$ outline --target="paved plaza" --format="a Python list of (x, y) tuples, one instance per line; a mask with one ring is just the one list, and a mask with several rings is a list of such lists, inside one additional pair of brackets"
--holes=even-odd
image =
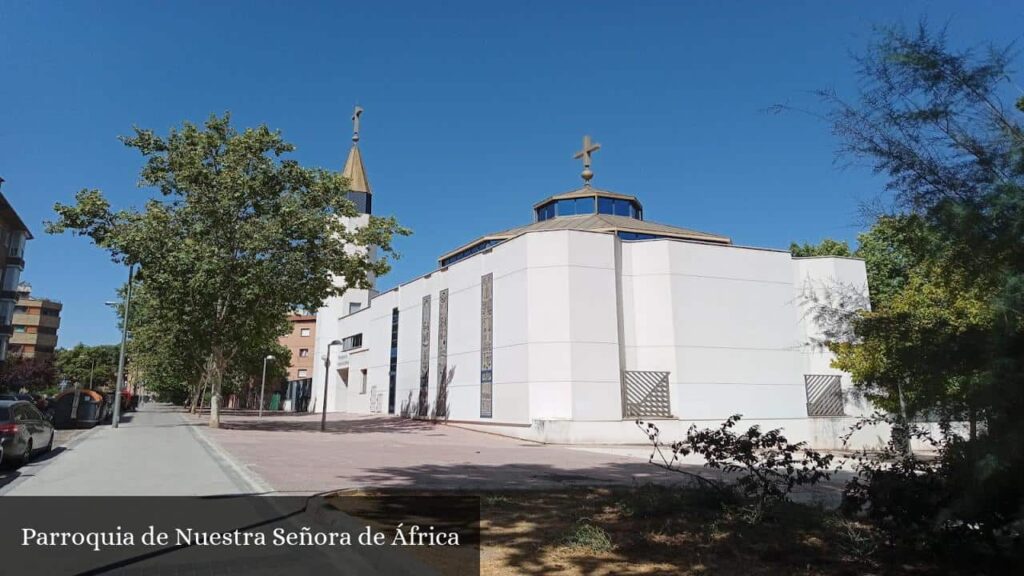
[[(320, 432), (320, 414), (281, 414), (258, 416), (248, 412), (223, 415), (222, 429), (204, 429), (205, 434), (276, 491), (286, 493), (318, 492), (335, 489), (394, 487), (437, 489), (531, 489), (578, 485), (631, 485), (635, 483), (681, 481), (681, 476), (652, 467), (645, 459), (529, 442), (442, 424), (384, 416), (363, 416), (329, 413), (326, 432)], [(206, 416), (188, 418), (198, 425), (205, 425)]]
[[(433, 490), (519, 490), (556, 489), (575, 486), (630, 486), (648, 483), (686, 483), (686, 476), (660, 469), (647, 461), (650, 451), (645, 445), (572, 447), (541, 444), (462, 428), (457, 425), (381, 416), (328, 413), (326, 432), (321, 432), (319, 414), (270, 413), (261, 418), (254, 412), (227, 410), (222, 416), (222, 428), (209, 429), (208, 414), (194, 415), (170, 405), (151, 404), (127, 415), (118, 430), (105, 425), (86, 431), (60, 431), (60, 444), (51, 454), (39, 456), (24, 467), (0, 469), (0, 495), (153, 495), (312, 494), (335, 490), (398, 488)], [(842, 484), (834, 481), (793, 495), (799, 500), (837, 502)], [(718, 478), (719, 473), (687, 460), (686, 471)]]

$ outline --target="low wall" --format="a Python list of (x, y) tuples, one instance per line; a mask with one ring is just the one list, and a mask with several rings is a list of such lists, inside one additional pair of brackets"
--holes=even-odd
[[(452, 424), (469, 429), (550, 444), (589, 445), (628, 445), (645, 444), (647, 439), (643, 431), (631, 420), (603, 421), (536, 420), (529, 426), (461, 422)], [(823, 418), (741, 420), (735, 429), (744, 430), (755, 423), (765, 430), (781, 428), (785, 436), (792, 442), (806, 441), (810, 448), (822, 450), (878, 450), (888, 442), (891, 428), (885, 424), (864, 427), (851, 436), (845, 445), (842, 439), (860, 419), (856, 417)], [(691, 424), (700, 428), (714, 428), (720, 425), (721, 421), (701, 420), (650, 419), (660, 430), (662, 440), (668, 443), (683, 438)], [(927, 450), (931, 448), (926, 442), (915, 441), (913, 448), (917, 450)], [(926, 425), (934, 428), (934, 436), (939, 433), (936, 425)]]

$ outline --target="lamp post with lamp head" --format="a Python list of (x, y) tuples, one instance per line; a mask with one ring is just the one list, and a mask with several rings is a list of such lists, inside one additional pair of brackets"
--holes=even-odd
[(263, 363), (263, 367), (259, 403), (258, 418), (262, 417), (264, 402), (265, 382), (266, 378), (267, 362), (275, 359), (274, 355), (267, 355), (264, 359)]
[(339, 340), (332, 340), (327, 346), (326, 353), (323, 357), (325, 367), (324, 384), (322, 403), (322, 415), (320, 431), (324, 433), (326, 426), (326, 403), (328, 391), (330, 356), (331, 347), (336, 345), (340, 346), (343, 343)]
[[(115, 387), (114, 399), (112, 416), (111, 420), (112, 428), (118, 428), (120, 416), (121, 400), (121, 393), (124, 383), (125, 356), (126, 352), (126, 344), (128, 329), (128, 324), (133, 282), (135, 273), (135, 264), (130, 262), (129, 269), (128, 282), (126, 290), (126, 295), (123, 302), (124, 308), (122, 322), (122, 333), (119, 357), (117, 377)], [(118, 305), (114, 302), (107, 302), (108, 305)]]

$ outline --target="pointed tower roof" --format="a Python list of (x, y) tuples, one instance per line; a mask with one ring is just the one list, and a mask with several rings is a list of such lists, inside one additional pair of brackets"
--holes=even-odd
[(371, 193), (371, 189), (358, 145), (359, 137), (359, 127), (360, 117), (363, 112), (362, 107), (356, 106), (352, 117), (353, 125), (353, 144), (347, 159), (342, 173), (349, 181), (349, 189), (353, 192), (358, 192)]
[(360, 192), (371, 193), (370, 185), (368, 180), (360, 151), (357, 144), (353, 144), (348, 157), (342, 174), (349, 180), (349, 190), (355, 192)]

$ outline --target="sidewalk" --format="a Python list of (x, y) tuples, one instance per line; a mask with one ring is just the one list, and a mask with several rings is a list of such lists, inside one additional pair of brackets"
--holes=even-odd
[(34, 496), (43, 495), (216, 495), (258, 492), (263, 488), (259, 482), (241, 470), (215, 446), (210, 445), (201, 431), (188, 423), (180, 410), (164, 405), (150, 404), (135, 412), (125, 414), (118, 430), (106, 424), (85, 432), (66, 447), (57, 448), (49, 455), (41, 456), (14, 472), (17, 476), (0, 489), (0, 495)]

